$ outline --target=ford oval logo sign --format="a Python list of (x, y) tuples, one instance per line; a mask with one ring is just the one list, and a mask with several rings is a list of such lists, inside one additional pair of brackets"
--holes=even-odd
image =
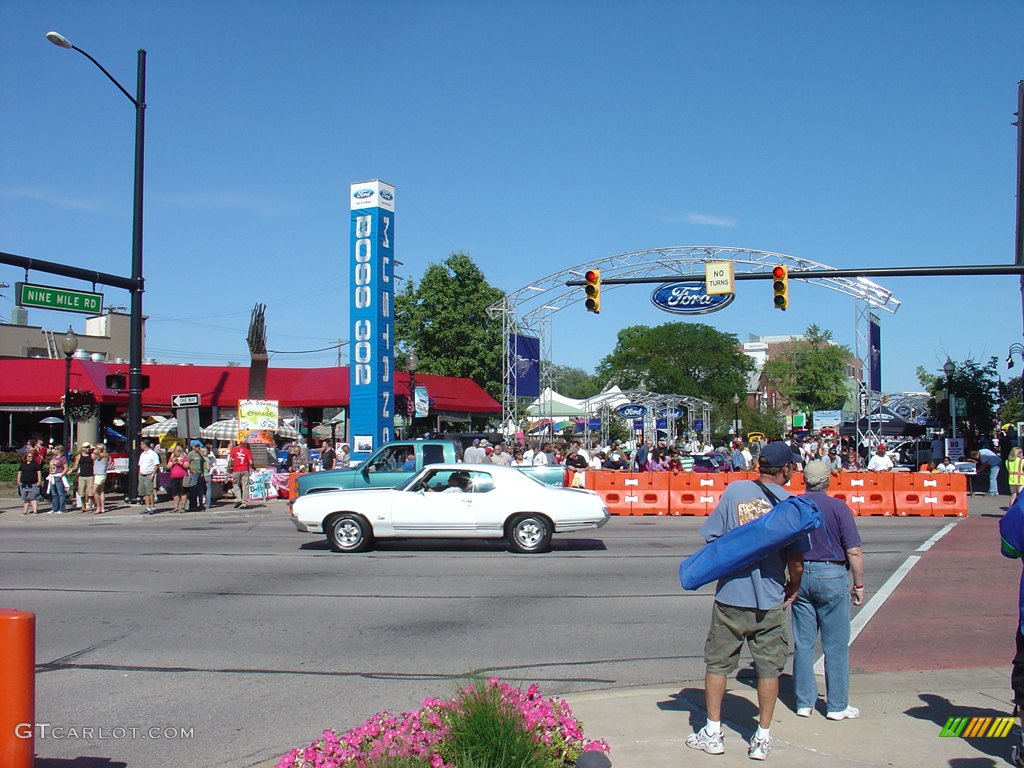
[(388, 201), (392, 201), (393, 197), (392, 193), (387, 190), (381, 190), (380, 195), (383, 200)]
[(365, 188), (356, 191), (353, 195), (353, 197), (360, 200), (368, 198), (373, 196), (374, 190)]
[(644, 416), (647, 412), (647, 408), (643, 405), (630, 403), (621, 406), (617, 409), (617, 413), (622, 416), (628, 418), (639, 418)]
[(719, 295), (707, 295), (703, 282), (677, 282), (660, 285), (651, 295), (651, 302), (658, 308), (668, 312), (680, 314), (706, 314), (720, 310), (729, 305), (735, 298), (735, 294)]

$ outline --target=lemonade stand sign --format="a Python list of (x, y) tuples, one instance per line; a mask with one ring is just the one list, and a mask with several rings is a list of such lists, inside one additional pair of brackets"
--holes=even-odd
[(278, 429), (279, 401), (273, 400), (240, 400), (238, 410), (239, 430), (269, 431), (273, 432)]

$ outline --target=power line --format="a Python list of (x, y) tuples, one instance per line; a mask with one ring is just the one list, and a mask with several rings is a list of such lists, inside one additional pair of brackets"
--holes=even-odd
[(290, 351), (286, 351), (268, 350), (269, 353), (274, 354), (310, 354), (327, 351), (338, 349), (349, 344), (349, 341), (340, 341), (339, 343), (326, 347), (312, 350)]

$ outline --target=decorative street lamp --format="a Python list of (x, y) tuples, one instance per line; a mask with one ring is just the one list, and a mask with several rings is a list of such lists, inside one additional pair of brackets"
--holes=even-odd
[(1024, 362), (1024, 345), (1018, 343), (1014, 343), (1010, 345), (1006, 362), (1007, 368), (1011, 370), (1014, 366), (1013, 355), (1018, 354)]
[(956, 410), (955, 399), (952, 389), (952, 378), (955, 372), (955, 365), (948, 357), (943, 367), (947, 382), (947, 398), (949, 402), (949, 409), (951, 425), (951, 437), (954, 441), (956, 437), (955, 423), (956, 417)]
[(79, 338), (70, 326), (68, 330), (62, 339), (61, 343), (66, 362), (63, 416), (64, 420), (63, 429), (63, 443), (65, 454), (70, 450), (70, 425), (71, 421), (69, 410), (71, 367), (72, 358), (78, 348)]
[(45, 37), (56, 46), (77, 51), (93, 63), (129, 100), (135, 106), (136, 116), (131, 279), (132, 283), (131, 294), (129, 356), (129, 387), (127, 432), (129, 451), (128, 501), (135, 501), (138, 497), (138, 482), (139, 444), (142, 418), (141, 414), (143, 338), (142, 295), (144, 291), (143, 264), (143, 195), (145, 116), (146, 102), (145, 88), (146, 80), (146, 51), (140, 48), (137, 53), (137, 89), (134, 97), (91, 55), (74, 45), (62, 35), (52, 30)]
[(407, 353), (406, 360), (406, 364), (409, 375), (409, 387), (410, 391), (409, 400), (409, 437), (415, 437), (415, 420), (416, 416), (415, 393), (415, 374), (418, 368), (419, 361), (414, 348), (410, 346)]
[(739, 418), (738, 413), (738, 407), (740, 400), (739, 394), (734, 394), (732, 401), (734, 405), (734, 431), (737, 438), (739, 438), (740, 434)]

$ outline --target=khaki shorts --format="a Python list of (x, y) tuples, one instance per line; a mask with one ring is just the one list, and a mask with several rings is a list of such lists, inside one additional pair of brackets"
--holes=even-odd
[(138, 493), (142, 496), (148, 496), (153, 495), (155, 488), (155, 473), (151, 473), (149, 474), (140, 474), (138, 485)]
[(711, 623), (705, 647), (705, 661), (708, 674), (730, 675), (737, 667), (744, 641), (748, 644), (758, 678), (767, 679), (779, 677), (785, 667), (789, 646), (786, 630), (785, 610), (781, 607), (767, 610), (726, 605), (715, 601)]
[(94, 493), (97, 493), (103, 491), (107, 477), (106, 475), (96, 475), (93, 479)]
[(88, 505), (88, 500), (92, 497), (94, 490), (94, 476), (82, 477), (81, 475), (78, 479), (78, 492), (82, 499), (83, 506)]

